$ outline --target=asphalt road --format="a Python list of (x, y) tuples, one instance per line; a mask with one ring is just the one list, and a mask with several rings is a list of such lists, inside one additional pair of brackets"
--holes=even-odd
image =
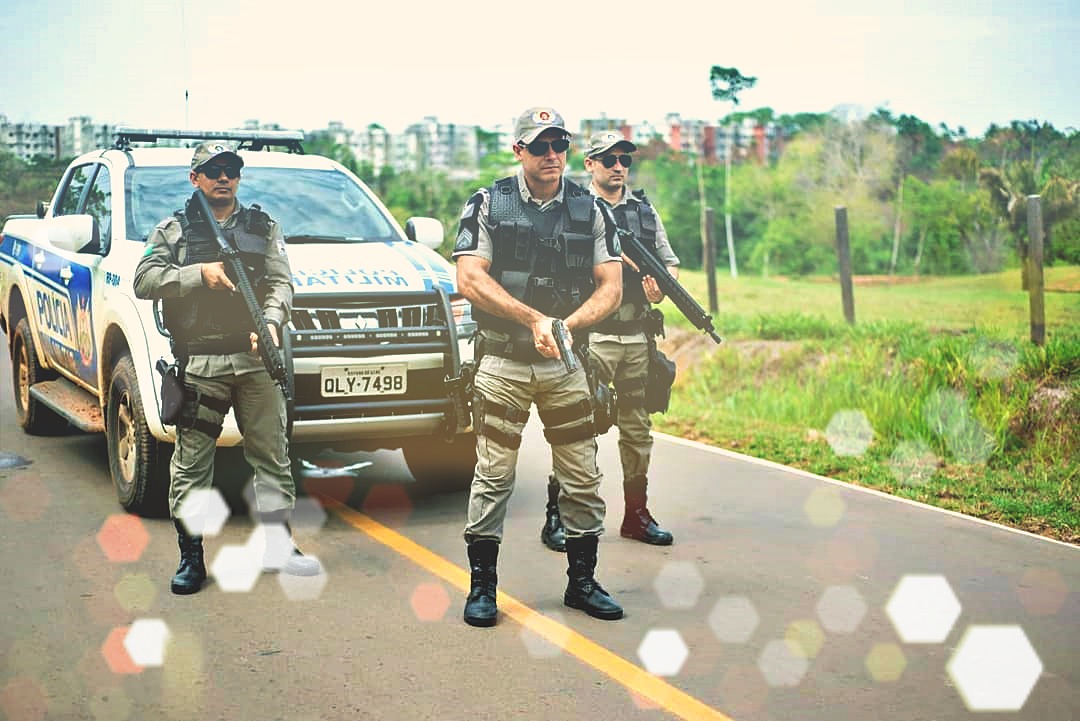
[[(534, 419), (526, 435), (500, 559), (501, 622), (493, 629), (473, 629), (460, 621), (467, 578), (462, 540), (465, 494), (417, 494), (398, 452), (321, 456), (324, 466), (374, 462), (351, 476), (306, 479), (309, 487), (330, 497), (325, 525), (297, 530), (302, 547), (322, 560), (327, 575), (286, 589), (277, 575), (263, 574), (250, 592), (226, 592), (218, 583), (191, 597), (173, 596), (167, 586), (177, 558), (174, 531), (165, 519), (138, 520), (120, 513), (107, 473), (104, 439), (75, 433), (53, 438), (27, 437), (14, 423), (9, 360), (0, 358), (0, 460), (26, 459), (28, 466), (0, 470), (0, 719), (187, 720), (521, 719), (613, 721), (667, 718), (808, 721), (949, 721), (987, 717), (967, 706), (1020, 707), (993, 719), (1080, 720), (1080, 549), (940, 512), (675, 439), (657, 439), (650, 508), (677, 540), (670, 548), (653, 548), (618, 537), (622, 500), (614, 432), (600, 441), (609, 530), (601, 542), (598, 578), (627, 610), (623, 621), (602, 622), (561, 606), (566, 559), (539, 544), (549, 454)], [(236, 481), (230, 491), (236, 513), (206, 547), (210, 561), (226, 545), (244, 543), (252, 529)], [(128, 629), (139, 628), (141, 668), (122, 646)], [(227, 487), (240, 466), (229, 462), (218, 473)], [(164, 644), (152, 642), (163, 627), (169, 632)]]

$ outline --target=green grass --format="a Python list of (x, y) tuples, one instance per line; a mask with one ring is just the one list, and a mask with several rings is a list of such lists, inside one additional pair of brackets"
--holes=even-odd
[[(657, 429), (1073, 542), (1080, 542), (1080, 292), (1047, 294), (1047, 345), (1038, 348), (1028, 341), (1027, 297), (1007, 275), (922, 280), (916, 284), (860, 286), (855, 291), (857, 325), (843, 322), (838, 285), (806, 280), (723, 279), (717, 327), (728, 342), (696, 357), (693, 373), (684, 372), (692, 350), (675, 353), (683, 366), (668, 415), (655, 417)], [(861, 412), (872, 435), (864, 452), (842, 456), (833, 450), (839, 440), (858, 438)], [(1080, 268), (1059, 268), (1048, 273), (1048, 282), (1078, 285)], [(703, 275), (686, 272), (683, 279), (696, 298), (705, 298)], [(688, 327), (669, 303), (664, 304), (670, 327)], [(673, 329), (671, 340), (675, 345), (691, 336)]]

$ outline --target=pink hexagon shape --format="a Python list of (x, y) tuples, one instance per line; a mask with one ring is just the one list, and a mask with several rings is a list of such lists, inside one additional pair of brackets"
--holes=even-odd
[(143, 672), (143, 667), (136, 665), (132, 660), (124, 644), (129, 627), (114, 627), (101, 647), (101, 652), (111, 670), (117, 674), (136, 674)]
[(450, 599), (448, 593), (442, 585), (437, 583), (423, 583), (416, 587), (410, 599), (410, 603), (414, 613), (420, 621), (437, 621), (443, 618), (450, 604)]
[(106, 556), (110, 561), (125, 563), (137, 561), (148, 544), (149, 540), (149, 535), (139, 517), (127, 514), (113, 514), (108, 517), (96, 536), (96, 540)]

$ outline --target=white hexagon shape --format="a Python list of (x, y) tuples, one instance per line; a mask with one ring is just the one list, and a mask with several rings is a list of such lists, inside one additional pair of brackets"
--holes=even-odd
[(197, 489), (190, 492), (185, 498), (178, 510), (177, 516), (183, 523), (189, 534), (197, 536), (215, 536), (219, 534), (230, 514), (229, 507), (218, 489), (212, 487), (208, 489)]
[(718, 640), (724, 643), (739, 644), (744, 643), (751, 637), (761, 618), (750, 600), (742, 596), (728, 596), (718, 599), (708, 617), (708, 623)]
[(551, 658), (561, 655), (572, 634), (571, 630), (566, 624), (565, 616), (556, 610), (543, 614), (535, 630), (528, 625), (523, 626), (518, 636), (525, 645), (530, 655), (535, 658)]
[(980, 377), (991, 380), (1000, 380), (1006, 378), (1019, 364), (1020, 354), (1015, 345), (1007, 341), (997, 341), (985, 339), (980, 339), (968, 353), (968, 362)]
[(809, 661), (802, 651), (786, 640), (771, 640), (763, 649), (758, 659), (758, 667), (768, 684), (775, 687), (779, 686), (792, 687), (799, 684), (807, 671), (809, 665)]
[(1044, 667), (1022, 628), (1014, 625), (973, 625), (966, 630), (947, 666), (947, 671), (969, 710), (974, 711), (1016, 711), (1021, 710)]
[(894, 477), (902, 484), (906, 486), (921, 486), (931, 479), (942, 462), (924, 441), (919, 439), (914, 441), (904, 441), (898, 444), (891, 455), (888, 465)]
[(325, 524), (328, 516), (320, 502), (314, 498), (305, 496), (296, 499), (290, 518), (290, 526), (294, 534), (298, 536), (310, 536), (319, 532)]
[(245, 545), (251, 557), (252, 562), (259, 565), (264, 570), (281, 570), (292, 555), (294, 546), (290, 532), (283, 523), (260, 524), (254, 527)]
[(830, 586), (824, 592), (816, 607), (817, 614), (825, 629), (833, 633), (852, 633), (859, 625), (867, 612), (867, 604), (858, 590), (851, 586)]
[(873, 439), (874, 433), (872, 426), (865, 414), (860, 410), (847, 409), (838, 411), (831, 418), (826, 428), (826, 439), (836, 455), (841, 456), (861, 456), (869, 446)]
[(147, 667), (159, 667), (163, 664), (164, 650), (170, 634), (166, 623), (160, 619), (138, 619), (130, 627), (124, 639), (123, 644), (131, 659), (137, 665)]
[(946, 639), (961, 611), (961, 606), (944, 575), (905, 575), (898, 584), (886, 606), (886, 612), (899, 636), (906, 643), (940, 643)]
[(667, 677), (676, 675), (680, 671), (688, 656), (689, 651), (679, 632), (673, 629), (653, 629), (648, 632), (637, 650), (638, 656), (647, 671), (657, 676)]
[(664, 564), (654, 581), (653, 586), (663, 606), (669, 609), (690, 609), (695, 606), (700, 595), (704, 588), (704, 579), (692, 561), (671, 561)]
[(226, 592), (249, 592), (254, 586), (262, 570), (261, 564), (254, 559), (248, 547), (239, 545), (225, 545), (218, 551), (210, 568), (211, 573), (222, 590)]
[(846, 504), (838, 490), (830, 486), (822, 486), (815, 489), (806, 500), (803, 507), (806, 514), (813, 525), (823, 528), (835, 526), (841, 519), (846, 511)]
[[(297, 601), (317, 600), (328, 581), (328, 577), (325, 565), (320, 563), (320, 572), (312, 576), (297, 576), (284, 573), (277, 574), (277, 580), (283, 591), (290, 600)], [(309, 558), (320, 560), (315, 556), (305, 555)]]
[(993, 438), (983, 425), (972, 413), (966, 396), (953, 389), (937, 389), (927, 397), (924, 407), (924, 417), (931, 429), (943, 438), (949, 451), (958, 462), (968, 464), (984, 464), (996, 446)]

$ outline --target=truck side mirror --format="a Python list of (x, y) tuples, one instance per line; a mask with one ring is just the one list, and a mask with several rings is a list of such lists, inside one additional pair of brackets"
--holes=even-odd
[(59, 249), (77, 253), (86, 253), (101, 254), (101, 238), (99, 225), (96, 218), (85, 213), (77, 215), (64, 215), (53, 218), (48, 227), (48, 240), (51, 245)]
[(444, 232), (441, 221), (428, 217), (410, 217), (406, 223), (405, 231), (408, 239), (418, 242), (434, 250), (438, 249), (443, 242)]

